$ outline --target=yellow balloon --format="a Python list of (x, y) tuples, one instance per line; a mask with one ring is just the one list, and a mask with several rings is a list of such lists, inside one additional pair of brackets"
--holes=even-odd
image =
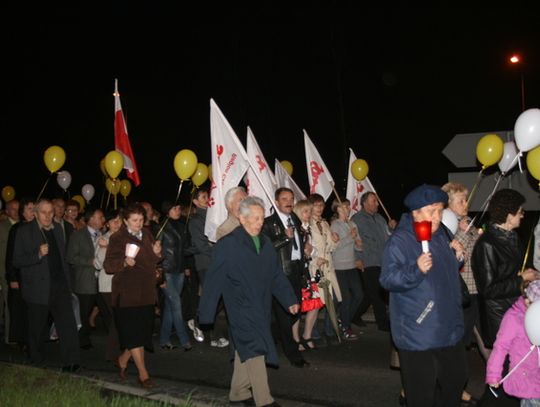
[(114, 195), (118, 194), (120, 192), (121, 186), (121, 182), (118, 180), (114, 180), (110, 178), (106, 178), (108, 179), (105, 182), (106, 188), (108, 192)]
[(64, 165), (66, 157), (65, 152), (62, 147), (56, 146), (51, 146), (45, 150), (44, 155), (44, 162), (49, 171), (52, 173), (56, 172)]
[(105, 165), (105, 158), (103, 158), (100, 162), (100, 169), (104, 176), (107, 177), (108, 177), (107, 171)]
[(530, 173), (536, 180), (540, 181), (540, 146), (528, 151), (526, 159), (527, 167)]
[(111, 150), (105, 157), (105, 168), (109, 176), (113, 179), (117, 178), (124, 166), (124, 160), (122, 154), (117, 151)]
[(351, 173), (356, 180), (358, 181), (362, 181), (367, 175), (369, 171), (369, 167), (367, 162), (365, 160), (361, 159), (356, 159), (351, 165)]
[(290, 176), (292, 176), (293, 171), (293, 167), (292, 163), (286, 160), (283, 160), (279, 162), (288, 174)]
[(504, 143), (498, 135), (494, 134), (487, 134), (480, 139), (477, 145), (476, 151), (476, 155), (479, 162), (483, 165), (483, 169), (495, 164), (502, 158), (504, 150)]
[(197, 163), (197, 168), (194, 174), (192, 175), (191, 179), (194, 185), (198, 187), (204, 183), (208, 178), (208, 168), (205, 164), (201, 163)]
[(71, 198), (72, 199), (76, 201), (80, 204), (80, 210), (81, 212), (84, 211), (86, 203), (85, 199), (80, 195), (76, 195)]
[(1, 192), (3, 200), (6, 202), (8, 202), (14, 199), (15, 197), (15, 191), (13, 187), (9, 185), (8, 185), (4, 187), (3, 187)]
[(208, 177), (210, 181), (213, 181), (212, 164), (209, 164), (208, 167)]
[(189, 179), (196, 171), (198, 162), (197, 157), (193, 151), (187, 149), (183, 149), (177, 153), (174, 159), (174, 168), (178, 177), (184, 181)]
[(125, 198), (130, 194), (131, 190), (131, 184), (129, 180), (125, 179), (120, 182), (120, 191), (121, 195)]

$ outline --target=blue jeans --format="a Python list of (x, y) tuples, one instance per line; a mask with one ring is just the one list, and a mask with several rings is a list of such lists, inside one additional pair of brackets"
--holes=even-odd
[(166, 287), (162, 289), (165, 301), (164, 306), (160, 334), (160, 345), (164, 345), (169, 344), (173, 326), (182, 346), (186, 345), (190, 342), (185, 323), (183, 319), (182, 310), (181, 295), (184, 283), (185, 274), (181, 273), (177, 274), (165, 273), (165, 277)]

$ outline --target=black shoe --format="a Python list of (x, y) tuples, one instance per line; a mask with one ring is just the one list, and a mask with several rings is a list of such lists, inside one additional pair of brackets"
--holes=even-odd
[(89, 350), (93, 348), (93, 345), (91, 344), (84, 344), (86, 345), (81, 345), (80, 348), (84, 350)]
[(230, 400), (229, 403), (230, 406), (254, 406), (256, 405), (254, 400), (253, 397), (243, 400), (235, 401)]
[(79, 373), (81, 370), (81, 366), (77, 364), (73, 364), (71, 365), (63, 366), (61, 370), (64, 373)]
[(295, 360), (291, 361), (292, 366), (299, 368), (303, 368), (304, 366), (309, 367), (310, 365), (311, 364), (304, 359), (297, 359), (299, 360)]

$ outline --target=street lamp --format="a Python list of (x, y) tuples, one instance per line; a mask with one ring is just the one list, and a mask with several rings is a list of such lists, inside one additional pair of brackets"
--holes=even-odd
[(510, 63), (513, 65), (521, 65), (520, 67), (521, 89), (521, 99), (522, 111), (526, 110), (525, 109), (525, 93), (524, 84), (523, 63), (520, 56), (516, 54), (513, 54), (509, 59)]

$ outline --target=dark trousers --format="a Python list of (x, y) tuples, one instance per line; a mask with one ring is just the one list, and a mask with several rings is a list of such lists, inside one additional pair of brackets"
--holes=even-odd
[(27, 338), (27, 324), (27, 313), (26, 304), (22, 298), (20, 289), (12, 289), (11, 286), (8, 290), (8, 307), (10, 315), (9, 338), (8, 337), (9, 342), (15, 342), (21, 344), (26, 344)]
[[(292, 333), (292, 325), (298, 320), (298, 316), (294, 316), (281, 306), (278, 301), (273, 298), (273, 308), (279, 339), (282, 344), (284, 353), (288, 360), (292, 362), (303, 359), (301, 354), (298, 349), (298, 345), (294, 340)], [(291, 265), (291, 273), (287, 276), (289, 280), (297, 298), (301, 298), (301, 289), (302, 285), (301, 278), (303, 270), (303, 264), (300, 262), (293, 262)]]
[(339, 308), (340, 312), (342, 325), (345, 330), (351, 328), (351, 318), (355, 315), (356, 311), (361, 303), (363, 296), (361, 282), (356, 268), (352, 269), (344, 270), (335, 270), (342, 297), (342, 301)]
[(455, 346), (419, 351), (410, 351), (399, 349), (402, 382), (407, 400), (407, 407), (460, 407), (461, 396), (466, 380), (467, 374), (465, 350), (461, 342)]
[(70, 293), (67, 289), (51, 293), (48, 305), (38, 304), (27, 302), (28, 318), (28, 343), (31, 362), (39, 364), (43, 362), (42, 348), (44, 340), (48, 334), (48, 318), (50, 313), (54, 321), (59, 338), (59, 343), (61, 351), (61, 357), (63, 365), (80, 364), (79, 341)]
[(100, 307), (100, 312), (107, 327), (108, 333), (105, 355), (106, 360), (113, 361), (117, 360), (121, 353), (119, 344), (118, 335), (115, 324), (114, 320), (114, 316), (112, 308), (112, 295), (109, 291), (108, 293), (103, 292), (98, 294), (102, 300), (100, 301), (104, 307), (103, 311)]
[(361, 303), (352, 321), (360, 321), (362, 315), (366, 312), (370, 305), (372, 305), (378, 329), (389, 330), (389, 321), (386, 304), (386, 300), (387, 294), (380, 284), (379, 279), (381, 268), (377, 266), (374, 267), (366, 267), (362, 273), (360, 270), (360, 275), (364, 289), (364, 295)]
[(79, 300), (81, 323), (81, 327), (79, 331), (79, 342), (82, 347), (91, 345), (90, 336), (91, 328), (89, 322), (89, 318), (93, 308), (96, 303), (97, 294), (80, 294), (76, 293)]

